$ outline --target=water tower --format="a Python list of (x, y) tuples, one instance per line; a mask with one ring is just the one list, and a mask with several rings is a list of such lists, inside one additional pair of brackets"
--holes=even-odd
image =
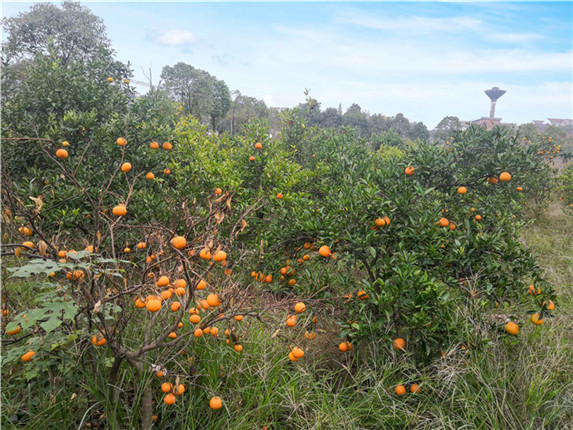
[(506, 93), (506, 91), (501, 89), (497, 87), (492, 87), (491, 89), (487, 90), (484, 91), (491, 101), (490, 113), (489, 117), (494, 118), (496, 102), (498, 99)]

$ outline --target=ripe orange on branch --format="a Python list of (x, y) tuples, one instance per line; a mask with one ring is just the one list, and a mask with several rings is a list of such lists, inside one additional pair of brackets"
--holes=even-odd
[(499, 180), (503, 182), (507, 182), (511, 180), (511, 176), (508, 172), (504, 172), (500, 174), (499, 179)]
[(508, 334), (513, 335), (517, 335), (519, 331), (519, 327), (516, 323), (509, 321), (511, 322), (507, 322), (505, 326), (505, 330)]
[(68, 152), (64, 149), (58, 149), (56, 152), (56, 157), (60, 159), (65, 160), (68, 156)]
[(405, 340), (401, 338), (398, 338), (394, 340), (393, 343), (394, 348), (398, 350), (403, 351), (405, 350), (405, 346), (406, 344)]
[(184, 249), (187, 243), (185, 237), (181, 236), (175, 236), (171, 241), (173, 246), (177, 249)]

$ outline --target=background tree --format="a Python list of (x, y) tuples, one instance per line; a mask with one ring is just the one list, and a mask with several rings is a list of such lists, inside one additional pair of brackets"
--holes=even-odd
[(457, 116), (446, 116), (439, 122), (435, 130), (434, 129), (433, 140), (436, 142), (443, 143), (449, 139), (453, 136), (453, 132), (462, 128), (460, 120)]
[(229, 89), (224, 81), (213, 78), (212, 86), (213, 98), (213, 108), (211, 112), (211, 125), (214, 130), (218, 130), (218, 126), (220, 122), (230, 110), (232, 101)]
[(327, 128), (337, 128), (341, 127), (342, 123), (342, 116), (339, 112), (339, 110), (335, 108), (329, 107), (322, 112), (320, 122), (322, 127)]
[[(110, 42), (106, 35), (106, 29), (102, 19), (92, 14), (88, 8), (81, 6), (79, 2), (63, 1), (60, 8), (53, 3), (41, 3), (33, 5), (29, 11), (3, 20), (3, 26), (8, 37), (4, 47), (4, 53), (10, 62), (34, 59), (37, 54), (54, 56), (61, 61), (60, 64), (65, 67), (72, 61), (89, 62), (100, 56), (102, 49), (109, 52)], [(47, 50), (50, 44), (52, 49)]]
[(344, 126), (348, 126), (356, 128), (359, 136), (364, 137), (369, 137), (370, 133), (367, 114), (363, 113), (361, 108), (357, 103), (353, 103), (347, 110), (342, 117), (342, 123)]
[(395, 117), (390, 120), (390, 128), (397, 132), (400, 136), (404, 138), (409, 136), (410, 132), (410, 122), (402, 113), (398, 113)]
[(428, 140), (429, 140), (430, 136), (430, 134), (426, 126), (423, 122), (416, 122), (411, 128), (409, 135), (411, 139)]

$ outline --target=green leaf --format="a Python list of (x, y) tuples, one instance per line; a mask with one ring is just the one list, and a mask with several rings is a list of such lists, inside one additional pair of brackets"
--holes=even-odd
[(14, 268), (7, 268), (8, 271), (12, 272), (12, 275), (9, 277), (17, 277), (26, 278), (35, 275), (42, 274), (42, 273), (47, 275), (53, 272), (60, 270), (60, 266), (59, 263), (50, 260), (36, 259), (32, 260), (25, 265), (20, 267)]

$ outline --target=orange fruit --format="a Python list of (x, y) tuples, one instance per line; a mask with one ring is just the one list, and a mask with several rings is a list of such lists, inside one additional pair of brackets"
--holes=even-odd
[(204, 280), (200, 280), (196, 287), (197, 290), (201, 290), (205, 289), (207, 285), (205, 281)]
[(65, 160), (68, 156), (68, 152), (64, 149), (58, 149), (56, 152), (56, 157), (60, 159)]
[(297, 303), (296, 303), (294, 308), (296, 312), (301, 313), (305, 311), (306, 310), (306, 306), (303, 302), (299, 302)]
[(264, 280), (265, 283), (271, 283), (273, 280), (273, 276), (270, 274), (266, 276)]
[(520, 192), (523, 191), (523, 187), (519, 186), (515, 188), (517, 189), (516, 190)]
[(349, 347), (347, 342), (341, 342), (338, 347), (340, 351), (344, 352), (348, 351)]
[(9, 335), (14, 335), (20, 332), (21, 331), (21, 327), (19, 325), (16, 329), (5, 332)]
[(168, 393), (164, 398), (164, 403), (168, 405), (172, 405), (175, 403), (176, 399), (175, 395), (171, 393)]
[(169, 338), (174, 339), (177, 337), (177, 333), (175, 332), (170, 332), (168, 336)]
[(112, 211), (113, 215), (121, 217), (121, 216), (125, 216), (127, 214), (127, 210), (124, 204), (121, 205), (115, 206)]
[(409, 176), (411, 176), (417, 171), (411, 166), (409, 166), (404, 169), (404, 173)]
[(406, 343), (404, 339), (400, 338), (398, 338), (394, 340), (393, 344), (394, 348), (398, 350), (403, 351), (405, 350)]
[(122, 164), (121, 168), (122, 172), (128, 173), (126, 172), (128, 172), (132, 169), (132, 165), (128, 162), (126, 162)]
[(296, 315), (291, 316), (287, 317), (286, 324), (289, 327), (294, 327), (296, 324)]
[(149, 144), (151, 145), (149, 145), (151, 149), (157, 149), (159, 148), (159, 144), (155, 141), (154, 141)]
[(288, 281), (288, 285), (292, 286), (295, 285), (296, 285), (297, 281), (295, 279), (291, 279)]
[(292, 352), (293, 351), (289, 352), (288, 356), (289, 360), (294, 362), (298, 361), (298, 357), (297, 359)]
[(369, 298), (369, 296), (366, 291), (362, 290), (359, 290), (357, 294), (358, 299), (363, 300), (365, 300)]
[(223, 251), (217, 251), (213, 256), (213, 260), (216, 262), (221, 262), (225, 260), (227, 256), (227, 254)]
[(32, 360), (32, 358), (36, 353), (35, 351), (31, 350), (27, 352), (21, 357), (23, 361), (28, 362)]
[(542, 325), (544, 321), (540, 316), (540, 314), (539, 313), (536, 313), (532, 314), (530, 319), (533, 324), (538, 325)]
[(67, 147), (70, 145), (68, 141), (63, 141), (62, 144), (62, 146)]
[(25, 247), (31, 248), (34, 248), (34, 243), (30, 241), (26, 241), (21, 244)]
[(234, 345), (234, 350), (237, 352), (241, 352), (243, 349), (242, 345), (238, 344)]
[(312, 332), (310, 332), (306, 331), (305, 334), (305, 338), (309, 340), (312, 340), (316, 338), (316, 333)]
[(513, 335), (517, 335), (519, 331), (519, 327), (516, 323), (509, 321), (511, 322), (507, 322), (505, 326), (505, 330), (508, 334)]
[(258, 142), (255, 144), (255, 148), (258, 149), (262, 149), (263, 146), (262, 145), (260, 142)]
[(297, 347), (293, 348), (291, 352), (292, 352), (293, 356), (299, 359), (303, 357), (305, 353), (304, 352), (300, 347)]
[(250, 156), (249, 159), (249, 161), (255, 161), (255, 157), (254, 156)]
[(541, 289), (539, 288), (537, 288), (537, 291), (534, 285), (529, 285), (528, 290), (528, 294), (533, 295), (533, 296), (541, 294)]
[(177, 396), (181, 395), (185, 392), (186, 388), (184, 384), (179, 384), (174, 390), (174, 394)]
[(421, 390), (418, 385), (419, 384), (412, 384), (410, 387), (410, 391), (413, 393), (419, 393)]
[(438, 224), (442, 227), (447, 227), (449, 224), (449, 220), (446, 218), (442, 217), (438, 222)]
[(206, 260), (210, 260), (211, 258), (211, 254), (208, 248), (205, 248), (201, 250), (200, 254), (200, 258)]
[(499, 180), (503, 182), (507, 182), (511, 180), (511, 176), (508, 172), (504, 172), (500, 174), (499, 179)]
[(277, 192), (276, 198), (279, 199), (283, 199), (283, 194), (279, 192), (278, 194)]
[(221, 303), (217, 295), (218, 294), (209, 294), (207, 297), (207, 302), (210, 307), (218, 307)]
[(142, 308), (146, 307), (146, 303), (144, 302), (139, 298), (137, 298), (135, 302), (135, 307), (138, 308)]
[(185, 237), (181, 236), (175, 236), (172, 240), (171, 242), (173, 246), (177, 249), (181, 249), (185, 248), (186, 244), (187, 244), (186, 241)]
[(236, 315), (235, 314), (234, 319), (239, 322), (243, 320), (244, 316), (242, 315)]
[(148, 172), (145, 177), (148, 180), (152, 180), (156, 177), (155, 176), (152, 172)]
[(121, 137), (117, 139), (116, 143), (120, 146), (125, 146), (127, 142), (125, 138)]
[(197, 337), (201, 337), (203, 334), (203, 330), (198, 328), (194, 332), (194, 336)]
[(190, 316), (189, 321), (194, 324), (196, 324), (200, 322), (201, 320), (200, 316), (198, 314), (194, 314)]
[(179, 288), (185, 288), (187, 284), (185, 280), (181, 278), (182, 279), (178, 279), (173, 282), (174, 287)]
[(220, 397), (216, 396), (212, 398), (211, 397), (209, 404), (209, 405), (212, 409), (217, 410), (221, 408), (222, 406), (222, 400)]
[(491, 184), (497, 184), (498, 182), (498, 180), (496, 176), (490, 176), (487, 178), (487, 182)]
[(171, 150), (173, 147), (173, 145), (169, 142), (164, 142), (163, 147), (166, 150)]
[(164, 372), (160, 370), (161, 371), (157, 371), (156, 375), (158, 376), (156, 377), (162, 378), (164, 376)]
[(181, 303), (176, 301), (172, 303), (170, 309), (175, 312), (179, 310), (181, 307)]
[(457, 191), (458, 194), (462, 194), (462, 195), (467, 193), (467, 188), (462, 186), (458, 188)]
[(145, 242), (141, 242), (137, 244), (137, 248), (139, 249), (143, 249), (146, 248), (146, 244)]
[(164, 174), (165, 175), (170, 175), (171, 173), (170, 169), (166, 168), (166, 170), (165, 168), (163, 172)]
[(161, 308), (161, 301), (157, 299), (152, 299), (147, 302), (146, 305), (147, 310), (151, 312), (156, 312), (160, 310)]
[(222, 189), (220, 188), (216, 188), (215, 190), (215, 194), (217, 195), (221, 195), (222, 193)]
[(395, 389), (395, 391), (396, 395), (401, 396), (405, 394), (406, 392), (406, 388), (402, 385), (398, 385)]
[(548, 302), (543, 302), (543, 306), (545, 306), (547, 310), (554, 310), (555, 306), (553, 301), (551, 300), (546, 301)]
[(166, 276), (161, 276), (156, 283), (157, 286), (160, 287), (164, 287), (168, 285), (169, 285), (170, 281), (168, 277)]
[(478, 215), (475, 216), (475, 220), (478, 221), (480, 221), (482, 218), (482, 216), (478, 214)]
[(213, 336), (218, 336), (219, 329), (216, 327), (212, 327), (210, 333)]
[(386, 225), (386, 220), (383, 218), (377, 218), (374, 222), (376, 227), (381, 227)]
[(330, 248), (326, 245), (323, 245), (319, 250), (319, 254), (324, 257), (326, 258), (330, 257), (331, 253), (331, 252)]
[(99, 338), (98, 335), (94, 335), (91, 340), (92, 343), (96, 346), (101, 346), (106, 344), (107, 342), (108, 341), (104, 338), (103, 337)]

